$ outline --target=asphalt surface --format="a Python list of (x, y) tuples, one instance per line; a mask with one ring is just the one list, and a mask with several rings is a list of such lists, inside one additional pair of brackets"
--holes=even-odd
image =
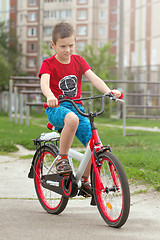
[[(41, 239), (45, 240), (54, 239), (58, 240), (62, 239), (67, 240), (77, 239), (94, 240), (100, 239), (121, 240), (155, 240), (160, 239), (160, 193), (149, 189), (148, 192), (144, 194), (135, 194), (131, 195), (131, 208), (129, 217), (125, 225), (121, 229), (116, 229), (108, 227), (100, 215), (96, 207), (90, 206), (90, 199), (78, 199), (70, 200), (65, 210), (59, 216), (52, 215), (45, 212), (37, 199), (34, 188), (33, 180), (26, 178), (30, 167), (31, 159), (19, 159), (19, 156), (32, 153), (22, 148), (21, 147), (18, 153), (5, 156), (0, 156), (0, 240), (22, 240)], [(131, 185), (131, 191), (133, 192), (139, 189), (144, 189), (144, 186), (135, 186)]]

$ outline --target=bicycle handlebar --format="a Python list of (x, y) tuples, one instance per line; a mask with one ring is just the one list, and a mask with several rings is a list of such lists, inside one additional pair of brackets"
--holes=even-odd
[[(123, 94), (122, 92), (120, 98), (117, 99), (113, 94), (111, 91), (110, 93), (108, 93), (101, 95), (88, 97), (84, 98), (76, 99), (75, 100), (63, 98), (63, 95), (60, 95), (59, 98), (59, 103), (68, 102), (70, 102), (74, 107), (80, 115), (85, 116), (83, 117), (97, 116), (102, 114), (104, 110), (104, 98), (107, 97), (112, 100), (117, 101), (124, 102), (126, 101), (122, 100), (123, 96)], [(101, 110), (99, 112), (89, 113), (85, 113), (80, 110), (76, 104), (75, 101), (79, 100), (81, 101), (86, 100), (95, 99), (97, 98), (101, 98)], [(47, 106), (48, 108), (47, 103), (44, 103), (43, 105), (46, 110)]]

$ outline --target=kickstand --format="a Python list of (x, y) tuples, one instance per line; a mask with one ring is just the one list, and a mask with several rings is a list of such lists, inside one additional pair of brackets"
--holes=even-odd
[(95, 206), (96, 206), (96, 204), (94, 196), (92, 194), (90, 205)]

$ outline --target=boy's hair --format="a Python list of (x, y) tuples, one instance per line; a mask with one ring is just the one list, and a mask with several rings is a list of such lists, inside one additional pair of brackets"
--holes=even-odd
[(54, 27), (52, 31), (52, 40), (55, 45), (56, 43), (58, 38), (63, 38), (61, 39), (68, 37), (69, 37), (74, 34), (74, 29), (72, 25), (68, 23), (64, 22), (60, 22), (62, 23), (57, 23)]

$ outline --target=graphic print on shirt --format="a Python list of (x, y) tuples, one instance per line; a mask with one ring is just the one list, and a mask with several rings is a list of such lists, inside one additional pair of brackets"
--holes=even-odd
[(76, 97), (77, 93), (77, 77), (74, 75), (68, 75), (70, 76), (66, 76), (60, 80), (59, 85), (59, 87), (62, 91), (64, 95), (64, 96), (72, 98), (72, 97)]

